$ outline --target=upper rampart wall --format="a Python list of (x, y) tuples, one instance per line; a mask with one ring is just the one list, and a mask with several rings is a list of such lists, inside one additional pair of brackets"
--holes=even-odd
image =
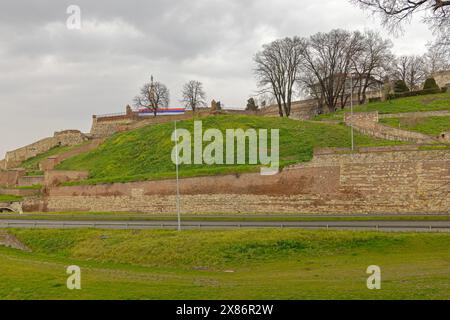
[(84, 134), (79, 131), (75, 130), (65, 130), (67, 131), (55, 132), (54, 137), (45, 138), (27, 146), (6, 153), (4, 165), (5, 170), (18, 167), (21, 163), (40, 154), (44, 153), (55, 147), (60, 146), (70, 146), (77, 145), (82, 143), (88, 139)]
[(433, 75), (434, 78), (439, 87), (448, 87), (450, 90), (450, 70), (446, 71), (444, 71), (438, 72), (434, 74)]

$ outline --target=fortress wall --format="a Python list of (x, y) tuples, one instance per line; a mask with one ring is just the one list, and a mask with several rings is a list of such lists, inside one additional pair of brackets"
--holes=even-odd
[(21, 187), (31, 186), (38, 185), (43, 185), (44, 181), (44, 177), (42, 176), (23, 176), (18, 179), (18, 183), (17, 185)]
[[(189, 178), (180, 180), (181, 208), (183, 213), (367, 213), (450, 213), (450, 151), (388, 151), (357, 154), (338, 154), (316, 155), (312, 162), (287, 168), (281, 173), (275, 176), (262, 176), (258, 174), (247, 174), (212, 177)], [(105, 211), (126, 212), (175, 213), (175, 180), (166, 180), (106, 185), (62, 187), (50, 188), (42, 207), (49, 211)]]
[(136, 121), (128, 118), (123, 118), (125, 119), (120, 118), (117, 120), (106, 121), (102, 121), (96, 117), (94, 115), (90, 133), (94, 138), (100, 138), (107, 137), (119, 131), (119, 129), (121, 126), (130, 124), (135, 122)]
[(378, 123), (379, 119), (378, 112), (360, 112), (351, 114), (347, 112), (344, 116), (344, 120), (347, 125), (351, 125), (359, 132), (363, 134), (382, 139), (397, 141), (402, 141), (420, 143), (432, 143), (435, 139), (427, 135), (421, 133), (403, 130)]
[(26, 174), (24, 170), (9, 170), (7, 171), (0, 171), (0, 186), (10, 187), (12, 186), (16, 186), (20, 177), (22, 177)]
[(450, 110), (444, 110), (440, 111), (436, 111), (416, 112), (401, 113), (391, 114), (380, 114), (379, 117), (380, 119), (393, 118), (420, 118), (433, 117), (446, 116), (450, 116)]
[(361, 121), (378, 123), (379, 121), (379, 116), (378, 111), (373, 111), (375, 112), (357, 112), (352, 114), (350, 113), (345, 113), (344, 118), (344, 122), (348, 124), (352, 122), (359, 122)]
[(5, 169), (15, 168), (23, 162), (40, 154), (44, 153), (57, 146), (71, 146), (80, 144), (87, 140), (87, 137), (79, 131), (75, 130), (66, 130), (68, 131), (55, 132), (54, 136), (52, 137), (42, 139), (34, 143), (24, 147), (6, 153), (5, 164)]
[(78, 171), (56, 170), (50, 170), (45, 172), (43, 183), (46, 186), (53, 186), (67, 182), (83, 180), (88, 178), (89, 174), (87, 171)]
[(434, 74), (433, 75), (434, 78), (439, 87), (449, 87), (450, 89), (450, 71), (442, 71)]
[[(313, 118), (319, 114), (319, 109), (318, 104), (316, 99), (309, 99), (311, 100), (297, 101), (292, 103), (291, 109), (291, 113), (290, 118), (300, 120), (309, 120)], [(262, 109), (261, 108), (260, 115), (265, 116), (271, 116), (278, 117), (279, 115), (278, 105), (272, 105)]]

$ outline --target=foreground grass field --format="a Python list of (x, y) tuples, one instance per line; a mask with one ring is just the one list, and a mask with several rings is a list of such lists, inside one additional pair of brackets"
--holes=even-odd
[(450, 131), (450, 116), (444, 116), (442, 117), (436, 117), (416, 118), (412, 119), (406, 118), (394, 118), (380, 119), (380, 123), (390, 126), (410, 131), (418, 132), (434, 136), (438, 136), (440, 134), (444, 132)]
[[(403, 113), (410, 112), (438, 111), (441, 110), (450, 110), (450, 93), (444, 93), (442, 94), (436, 94), (412, 97), (397, 99), (389, 101), (372, 103), (361, 106), (356, 106), (354, 109), (355, 112), (366, 112), (377, 111), (381, 114)], [(350, 112), (346, 109), (334, 113), (321, 115), (315, 118), (317, 120), (342, 120), (345, 112)]]
[[(178, 232), (172, 231), (30, 230), (11, 230), (12, 234), (34, 251), (30, 253), (0, 247), (0, 299), (7, 299), (450, 299), (450, 234), (398, 234), (281, 230), (195, 231)], [(82, 290), (72, 292), (66, 288), (66, 267), (75, 264), (82, 268)], [(379, 265), (382, 271), (382, 290), (371, 291), (366, 288), (366, 270), (369, 265)]]
[[(173, 178), (175, 174), (175, 167), (171, 160), (171, 153), (174, 146), (171, 137), (174, 128), (172, 122), (158, 125), (146, 127), (129, 132), (114, 135), (96, 150), (67, 160), (56, 168), (66, 170), (90, 170), (90, 179), (83, 182), (93, 184), (98, 183), (134, 181), (163, 178)], [(343, 125), (312, 122), (304, 122), (286, 119), (251, 116), (222, 115), (203, 118), (203, 129), (216, 128), (223, 132), (227, 129), (280, 129), (280, 158), (281, 166), (312, 160), (313, 148), (324, 147), (350, 147), (350, 128)], [(259, 165), (184, 165), (179, 168), (182, 177), (248, 172), (258, 171)], [(399, 144), (397, 142), (380, 140), (357, 134), (355, 138), (358, 146), (373, 146)], [(193, 120), (178, 122), (178, 127), (187, 129), (193, 134)]]

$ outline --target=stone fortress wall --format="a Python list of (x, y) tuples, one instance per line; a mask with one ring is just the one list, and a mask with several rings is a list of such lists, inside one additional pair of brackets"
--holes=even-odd
[[(273, 176), (262, 176), (258, 174), (248, 174), (206, 177), (188, 178), (180, 180), (181, 209), (184, 214), (211, 213), (364, 213), (450, 213), (450, 150), (421, 151), (410, 146), (365, 148), (358, 153), (344, 153), (340, 150), (326, 149), (316, 154), (311, 162), (286, 168), (280, 174)], [(83, 211), (142, 212), (160, 214), (173, 214), (175, 210), (175, 199), (176, 181), (171, 180), (86, 186), (63, 186), (50, 188), (45, 198), (39, 202), (32, 200), (24, 205), (25, 210), (64, 211)]]
[[(293, 102), (291, 108), (291, 114), (290, 118), (298, 120), (310, 120), (319, 114), (319, 107), (316, 99), (308, 99), (310, 100), (305, 100)], [(260, 110), (257, 114), (264, 116), (272, 116), (276, 117), (279, 116), (279, 111), (277, 105), (273, 105), (267, 107)]]
[(88, 140), (88, 137), (79, 131), (77, 130), (65, 130), (67, 131), (55, 132), (54, 136), (42, 139), (34, 143), (24, 147), (11, 151), (7, 152), (5, 158), (2, 162), (3, 166), (1, 169), (6, 170), (10, 169), (15, 168), (25, 161), (38, 155), (46, 152), (55, 147), (60, 146), (72, 146), (80, 144)]
[(450, 91), (450, 70), (447, 71), (443, 71), (437, 72), (434, 74), (433, 73), (433, 77), (440, 88), (447, 87)]
[(352, 126), (357, 132), (377, 138), (395, 141), (401, 141), (419, 143), (423, 144), (436, 142), (439, 139), (422, 133), (404, 130), (385, 125), (379, 123), (379, 115), (378, 111), (368, 112), (346, 113), (344, 116), (344, 121), (347, 125)]

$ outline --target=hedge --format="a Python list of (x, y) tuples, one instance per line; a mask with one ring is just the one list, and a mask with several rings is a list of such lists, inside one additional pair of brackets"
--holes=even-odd
[(401, 98), (416, 96), (426, 95), (431, 94), (443, 93), (447, 92), (447, 88), (437, 88), (435, 89), (430, 89), (414, 91), (406, 92), (402, 93), (398, 93), (388, 94), (386, 99), (391, 100)]

